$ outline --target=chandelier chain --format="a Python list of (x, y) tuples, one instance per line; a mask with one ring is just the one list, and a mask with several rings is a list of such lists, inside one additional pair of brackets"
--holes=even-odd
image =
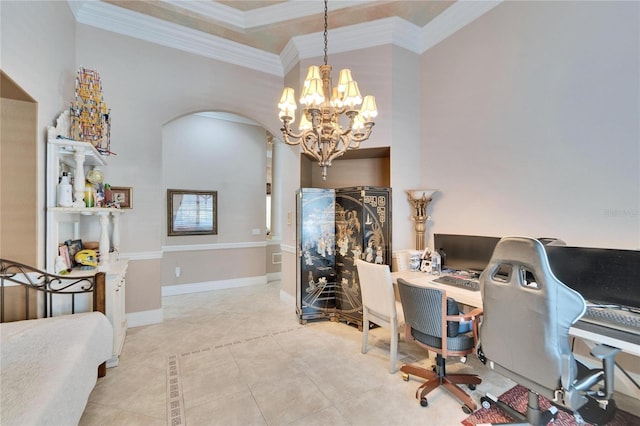
[(328, 64), (328, 26), (327, 21), (328, 23), (328, 0), (325, 0), (324, 3), (324, 65)]

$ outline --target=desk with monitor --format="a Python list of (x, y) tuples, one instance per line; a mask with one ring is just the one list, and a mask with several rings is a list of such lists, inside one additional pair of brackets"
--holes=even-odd
[[(552, 273), (563, 283), (581, 294), (588, 304), (603, 305), (612, 310), (623, 310), (637, 321), (640, 310), (640, 251), (566, 246), (558, 240), (551, 238), (539, 239), (544, 244)], [(435, 233), (434, 238), (434, 246), (439, 251), (443, 264), (443, 268), (471, 272), (477, 276), (488, 265), (494, 249), (500, 238), (496, 237), (469, 235), (443, 234)], [(640, 336), (634, 327), (631, 333), (610, 326), (606, 327), (593, 324), (594, 320), (585, 316), (583, 321), (578, 321), (571, 329), (571, 335), (590, 341), (608, 344), (619, 348), (636, 356), (640, 356)], [(431, 285), (447, 289), (447, 293), (462, 303), (472, 306), (482, 306), (480, 291), (474, 292), (432, 282), (435, 277), (418, 273), (407, 280), (420, 284)]]
[[(578, 321), (574, 326), (570, 328), (570, 335), (576, 337), (597, 343), (603, 343), (620, 349), (625, 352), (640, 357), (640, 336), (614, 330), (608, 328), (600, 327)], [(448, 297), (454, 298), (458, 302), (473, 307), (482, 307), (481, 291), (473, 291), (435, 282), (433, 280), (439, 277), (427, 273), (407, 270), (395, 272), (391, 273), (394, 284), (397, 284), (397, 279), (401, 278), (413, 284), (445, 290)]]

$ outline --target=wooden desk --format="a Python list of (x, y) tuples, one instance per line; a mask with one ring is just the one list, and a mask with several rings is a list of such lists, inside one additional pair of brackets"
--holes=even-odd
[[(633, 336), (628, 333), (616, 332), (618, 331), (595, 326), (578, 321), (575, 325), (570, 328), (569, 334), (594, 343), (603, 343), (620, 349), (625, 352), (640, 357), (640, 338)], [(397, 284), (397, 279), (401, 278), (413, 284), (445, 290), (448, 297), (453, 297), (458, 302), (473, 307), (482, 307), (482, 303), (481, 292), (468, 290), (444, 284), (437, 283), (432, 281), (438, 276), (422, 272), (410, 271), (399, 271), (391, 274), (394, 284)]]

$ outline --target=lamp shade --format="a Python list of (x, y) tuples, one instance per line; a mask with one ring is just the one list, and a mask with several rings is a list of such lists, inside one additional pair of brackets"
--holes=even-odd
[(324, 96), (323, 83), (321, 79), (312, 79), (308, 81), (309, 85), (307, 87), (305, 83), (304, 91), (300, 99), (300, 103), (306, 105), (311, 108), (316, 108), (320, 106), (324, 101)]
[(371, 122), (373, 117), (374, 119), (378, 114), (375, 100), (375, 96), (367, 95), (364, 99), (360, 112), (360, 115), (365, 122)]
[(280, 110), (279, 117), (281, 118), (286, 116), (293, 120), (295, 116), (295, 111), (297, 107), (294, 98), (294, 89), (286, 87), (283, 91), (280, 101), (278, 104)]
[(308, 82), (315, 79), (321, 79), (321, 76), (320, 71), (318, 66), (310, 66), (308, 70), (307, 76), (306, 76), (304, 85), (308, 87)]
[(346, 93), (344, 95), (343, 101), (345, 106), (349, 108), (353, 108), (358, 105), (362, 104), (362, 97), (358, 88), (357, 82), (352, 81), (348, 84)]
[(351, 70), (349, 69), (343, 69), (340, 71), (337, 89), (339, 94), (344, 94), (344, 91), (345, 93), (350, 82), (352, 82)]

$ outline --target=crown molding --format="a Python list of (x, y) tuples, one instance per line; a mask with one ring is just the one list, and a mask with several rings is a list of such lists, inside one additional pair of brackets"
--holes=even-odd
[[(322, 32), (292, 37), (279, 56), (274, 54), (219, 37), (185, 27), (100, 1), (83, 1), (67, 0), (72, 12), (79, 23), (95, 27), (206, 57), (282, 77), (297, 65), (300, 60), (323, 56)], [(421, 54), (495, 7), (504, 0), (489, 0), (479, 1), (459, 0), (425, 26), (421, 28), (401, 18), (392, 17), (329, 30), (329, 53), (337, 53), (390, 44), (404, 48), (417, 54)], [(168, 3), (240, 28), (249, 28), (312, 14), (305, 0), (296, 0), (243, 12), (217, 3), (190, 2), (167, 0)], [(367, 2), (360, 0), (343, 0), (332, 3), (332, 10), (339, 9)]]
[[(323, 13), (323, 6), (311, 7), (309, 0), (294, 0), (244, 11), (215, 2), (204, 2), (177, 0), (161, 0), (161, 2), (192, 12), (224, 25), (238, 29), (245, 30), (277, 23)], [(346, 8), (376, 2), (372, 0), (333, 0), (331, 4), (331, 12)], [(322, 5), (318, 1), (316, 5)]]
[(69, 1), (77, 22), (98, 28), (143, 40), (213, 59), (249, 68), (282, 77), (283, 73), (282, 64), (278, 55), (270, 53), (216, 36), (208, 34), (100, 1), (87, 1), (83, 2)]
[(458, 1), (444, 11), (423, 28), (420, 40), (420, 49), (419, 53), (423, 53), (442, 41), (459, 30), (477, 19), (500, 4), (504, 0), (484, 0), (482, 1)]
[[(390, 44), (398, 45), (418, 54), (420, 35), (422, 30), (417, 26), (403, 19), (396, 17), (391, 17), (378, 20), (328, 30), (328, 43), (329, 53), (337, 53)], [(315, 33), (298, 36), (292, 38), (300, 59), (322, 56), (324, 54), (321, 31)]]

